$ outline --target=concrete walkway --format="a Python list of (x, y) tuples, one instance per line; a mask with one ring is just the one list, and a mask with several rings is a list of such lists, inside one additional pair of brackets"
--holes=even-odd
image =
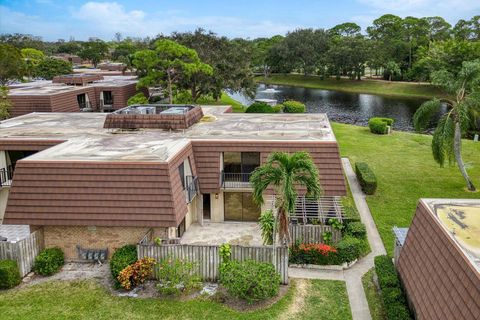
[(341, 280), (346, 282), (347, 291), (352, 314), (353, 320), (370, 320), (371, 316), (362, 283), (362, 276), (374, 266), (374, 257), (378, 255), (382, 255), (386, 254), (384, 246), (374, 222), (367, 204), (365, 195), (362, 191), (348, 158), (342, 158), (343, 167), (356, 205), (362, 221), (366, 226), (367, 236), (372, 251), (349, 269), (341, 271), (337, 270), (316, 270), (297, 268), (289, 268), (289, 276), (293, 278), (321, 279), (326, 280)]

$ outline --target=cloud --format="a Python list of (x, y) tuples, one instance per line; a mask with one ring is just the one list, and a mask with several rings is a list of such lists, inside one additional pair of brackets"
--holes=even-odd
[(466, 0), (356, 0), (364, 6), (364, 11), (368, 11), (368, 16), (377, 17), (382, 14), (389, 13), (395, 14), (403, 17), (408, 16), (422, 17), (427, 16), (441, 16), (454, 23), (460, 18), (463, 18), (473, 16), (480, 10), (480, 1)]
[(44, 20), (44, 19), (38, 16), (25, 14), (21, 12), (12, 11), (8, 7), (0, 6), (0, 29), (2, 33), (21, 33), (39, 35), (47, 35), (55, 37), (64, 37), (66, 30), (58, 23)]
[(171, 10), (151, 13), (147, 13), (141, 10), (134, 10), (128, 11), (120, 4), (116, 2), (89, 2), (76, 9), (72, 9), (71, 13), (74, 18), (84, 22), (84, 33), (99, 34), (104, 37), (112, 37), (115, 32), (120, 32), (126, 36), (154, 36), (161, 33), (167, 34), (173, 31), (182, 31), (193, 30), (200, 27), (231, 37), (243, 37), (248, 36), (253, 37), (266, 36), (270, 36), (278, 34), (283, 34), (290, 30), (294, 29), (296, 26), (288, 24), (284, 24), (267, 20), (263, 21), (248, 21), (242, 18), (223, 16), (204, 16), (190, 15), (184, 11)]

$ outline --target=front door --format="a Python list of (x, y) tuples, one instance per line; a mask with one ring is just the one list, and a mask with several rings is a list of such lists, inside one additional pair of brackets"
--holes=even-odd
[(246, 192), (224, 192), (224, 219), (228, 221), (258, 221), (259, 216), (261, 210), (259, 206), (254, 203), (252, 197), (252, 193)]
[(203, 194), (203, 219), (206, 220), (210, 220), (211, 218), (211, 205), (210, 200), (211, 202), (210, 194)]

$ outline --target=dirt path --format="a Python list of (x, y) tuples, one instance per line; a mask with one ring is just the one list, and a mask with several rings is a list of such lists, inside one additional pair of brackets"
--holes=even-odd
[(282, 313), (279, 319), (284, 320), (295, 319), (297, 314), (298, 314), (304, 309), (306, 297), (311, 286), (310, 281), (305, 279), (296, 279), (295, 282), (295, 289), (294, 298), (292, 302), (286, 311), (286, 312)]

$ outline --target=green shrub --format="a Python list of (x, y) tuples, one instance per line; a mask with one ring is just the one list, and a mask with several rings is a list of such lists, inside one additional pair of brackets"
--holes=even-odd
[(385, 256), (378, 256), (374, 258), (376, 272), (377, 274), (379, 285), (381, 288), (394, 287), (399, 287), (400, 283), (394, 266), (392, 262), (390, 257), (383, 255)]
[(374, 258), (375, 269), (378, 279), (378, 283), (380, 287), (385, 308), (386, 314), (388, 320), (405, 320), (412, 319), (407, 303), (405, 295), (401, 287), (399, 279), (392, 261), (390, 257), (383, 255), (385, 256), (378, 256)]
[(34, 265), (34, 271), (38, 274), (45, 276), (52, 275), (60, 270), (64, 263), (64, 255), (63, 251), (59, 248), (46, 248), (36, 257)]
[(356, 175), (359, 180), (359, 182), (363, 191), (368, 195), (372, 195), (375, 193), (377, 186), (377, 179), (375, 175), (368, 165), (368, 164), (361, 162), (357, 162), (355, 165), (355, 169)]
[(227, 243), (223, 243), (225, 244), (220, 245), (219, 250), (219, 254), (222, 262), (227, 262), (231, 260), (231, 245)]
[(359, 213), (357, 209), (354, 204), (351, 204), (346, 201), (342, 201), (344, 212), (345, 220), (345, 224), (348, 225), (348, 224), (353, 222), (357, 222), (361, 221)]
[(0, 289), (7, 289), (12, 288), (18, 285), (21, 281), (21, 279), (18, 267), (17, 262), (13, 260), (0, 260)]
[(361, 222), (350, 222), (349, 224), (348, 222), (345, 232), (345, 234), (347, 234), (360, 239), (366, 239), (367, 234), (365, 225)]
[(286, 113), (305, 113), (305, 111), (306, 109), (304, 104), (300, 102), (292, 100), (288, 100), (290, 101), (285, 101), (283, 104), (283, 112)]
[(110, 268), (113, 279), (116, 281), (118, 276), (123, 269), (137, 261), (137, 250), (135, 245), (125, 245), (115, 251), (110, 260)]
[(275, 113), (281, 113), (283, 110), (283, 105), (281, 104), (279, 104), (272, 107), (272, 109), (273, 109)]
[(269, 105), (263, 102), (256, 102), (252, 104), (244, 111), (247, 113), (273, 113), (275, 112), (273, 108)]
[(362, 240), (346, 235), (348, 236), (344, 236), (342, 240), (338, 242), (336, 246), (337, 250), (338, 260), (341, 263), (345, 262), (349, 263), (359, 258), (362, 252), (363, 246)]
[(385, 118), (373, 117), (375, 118), (370, 118), (368, 124), (371, 132), (375, 134), (386, 134), (387, 132), (387, 126), (393, 127), (394, 119), (389, 118)]
[(158, 281), (157, 288), (161, 294), (170, 295), (178, 295), (182, 293), (187, 293), (194, 289), (197, 289), (201, 287), (201, 278), (194, 272), (195, 264), (188, 261), (184, 261), (180, 259), (166, 258), (159, 262), (156, 267), (156, 276)]
[(263, 300), (278, 295), (280, 283), (280, 276), (275, 270), (274, 266), (269, 263), (262, 263), (251, 260), (247, 260), (242, 262), (234, 261), (223, 263), (220, 267), (220, 282), (227, 290), (231, 295), (248, 301), (249, 302)]
[(141, 104), (148, 104), (148, 98), (141, 92), (138, 93), (131, 97), (127, 100), (127, 104), (128, 106), (132, 105)]

